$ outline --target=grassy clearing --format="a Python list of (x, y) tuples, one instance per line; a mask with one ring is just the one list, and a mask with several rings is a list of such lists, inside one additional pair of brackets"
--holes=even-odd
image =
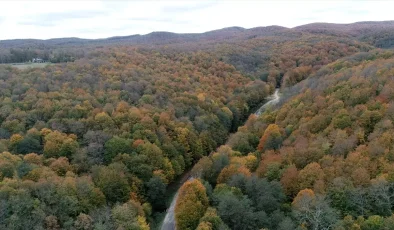
[(52, 63), (18, 63), (16, 64), (0, 64), (3, 65), (11, 65), (13, 67), (20, 69), (34, 68), (43, 68), (49, 65), (52, 65)]

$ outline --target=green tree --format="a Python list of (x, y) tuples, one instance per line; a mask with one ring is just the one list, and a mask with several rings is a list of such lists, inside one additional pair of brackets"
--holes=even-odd
[(131, 153), (132, 152), (130, 140), (115, 136), (115, 137), (112, 138), (105, 143), (104, 161), (107, 163), (111, 162), (112, 159), (119, 154), (127, 153)]
[(163, 209), (165, 206), (165, 201), (163, 198), (165, 195), (166, 189), (166, 185), (160, 177), (156, 176), (154, 176), (146, 183), (146, 187), (147, 189), (146, 194), (149, 202), (152, 204), (153, 208), (159, 209)]
[(200, 223), (199, 227), (202, 229), (204, 228), (200, 227), (201, 223), (206, 223), (206, 225), (210, 226), (210, 229), (215, 230), (224, 229), (227, 227), (222, 220), (217, 214), (217, 212), (215, 208), (209, 207), (202, 218), (200, 219)]
[(217, 207), (218, 213), (223, 221), (232, 229), (236, 230), (257, 229), (264, 227), (265, 226), (258, 226), (256, 219), (256, 215), (252, 206), (252, 203), (245, 195), (240, 198), (232, 193), (227, 193), (218, 197), (218, 205)]
[(127, 201), (130, 197), (130, 187), (128, 183), (127, 179), (124, 173), (110, 167), (102, 166), (96, 166), (92, 168), (92, 174), (94, 182), (101, 190), (104, 194), (108, 202), (113, 203), (119, 202), (123, 202)]
[(16, 152), (21, 154), (36, 153), (41, 153), (42, 149), (42, 147), (40, 143), (40, 141), (35, 138), (29, 136), (25, 136), (21, 141), (16, 144), (15, 149)]
[(149, 230), (149, 227), (147, 223), (141, 206), (133, 201), (129, 201), (129, 202), (123, 204), (119, 204), (114, 207), (111, 212), (117, 229), (121, 229), (132, 230), (136, 229), (143, 230)]

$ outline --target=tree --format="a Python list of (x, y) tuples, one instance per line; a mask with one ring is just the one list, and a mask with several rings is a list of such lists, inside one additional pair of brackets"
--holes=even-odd
[(208, 222), (200, 222), (196, 229), (199, 230), (212, 230), (213, 228), (212, 229), (212, 224)]
[(25, 161), (22, 162), (22, 163), (17, 166), (17, 173), (19, 178), (23, 178), (25, 176), (29, 173), (30, 173), (31, 170), (33, 170), (34, 166), (33, 166)]
[[(364, 221), (362, 225), (361, 224), (362, 229), (369, 230), (375, 230), (382, 229), (382, 228), (384, 225), (384, 218), (380, 216), (376, 215), (371, 215), (373, 216), (369, 216), (367, 220)], [(390, 227), (392, 227), (391, 225)]]
[(60, 225), (59, 224), (56, 216), (54, 216), (50, 215), (52, 216), (47, 216), (45, 219), (45, 228), (49, 230), (56, 230), (60, 229)]
[(278, 224), (278, 230), (285, 230), (296, 229), (296, 227), (294, 223), (291, 218), (287, 217), (285, 219)]
[(78, 230), (89, 230), (93, 229), (93, 219), (88, 215), (82, 213), (78, 215), (77, 219), (74, 223), (75, 228)]
[(227, 154), (215, 153), (212, 157), (212, 166), (210, 172), (207, 176), (206, 179), (212, 184), (216, 184), (218, 176), (224, 168), (228, 165), (229, 165), (229, 157)]
[(12, 163), (8, 162), (1, 162), (0, 165), (0, 179), (3, 180), (5, 178), (12, 178), (14, 175), (15, 167)]
[(123, 204), (119, 204), (114, 207), (111, 212), (117, 229), (130, 229), (130, 230), (134, 229), (149, 230), (149, 226), (146, 222), (146, 218), (145, 217), (141, 206), (133, 201), (130, 201)]
[(151, 204), (152, 204), (153, 208), (159, 209), (163, 209), (165, 206), (165, 200), (162, 198), (165, 196), (166, 190), (166, 185), (160, 177), (156, 176), (153, 176), (146, 184), (147, 191), (146, 193), (148, 199)]
[(318, 195), (317, 197), (311, 189), (305, 189), (300, 191), (294, 199), (292, 203), (292, 207), (295, 215), (300, 225), (306, 226), (311, 229), (315, 230), (326, 229), (331, 229), (337, 221), (337, 215), (334, 209), (331, 208), (325, 197)]
[(246, 167), (242, 166), (239, 167), (239, 166), (231, 164), (223, 169), (220, 173), (217, 179), (217, 183), (219, 184), (222, 183), (226, 183), (232, 176), (237, 174), (241, 174), (248, 177), (251, 176), (251, 173)]
[(275, 177), (279, 176), (279, 170), (282, 164), (283, 158), (282, 160), (282, 155), (278, 154), (277, 154), (272, 150), (268, 150), (261, 158), (261, 160), (256, 172), (259, 177), (263, 177), (267, 176), (268, 170), (270, 166), (271, 173), (270, 171), (271, 175)]
[(349, 115), (348, 115), (346, 110), (343, 110), (339, 112), (339, 114), (335, 117), (334, 117), (332, 121), (335, 128), (344, 129), (351, 126), (352, 122), (352, 121)]
[(252, 142), (253, 142), (256, 137), (253, 135), (243, 132), (238, 132), (234, 134), (233, 134), (229, 140), (228, 142), (231, 147), (236, 151), (239, 151), (244, 154), (247, 154), (254, 151), (256, 146), (253, 146), (254, 143), (249, 143)]
[(392, 214), (391, 210), (394, 203), (393, 196), (394, 198), (394, 194), (392, 186), (383, 178), (378, 178), (373, 180), (369, 189), (368, 193), (371, 204), (373, 213), (380, 215), (388, 216)]
[(351, 177), (355, 186), (365, 186), (369, 184), (370, 182), (370, 176), (368, 171), (364, 168), (360, 167), (353, 171), (353, 172), (351, 175)]
[(162, 169), (164, 165), (165, 161), (162, 150), (154, 144), (149, 143), (145, 143), (141, 145), (141, 149), (140, 153), (145, 156), (149, 164), (150, 165), (155, 169)]
[(216, 230), (223, 229), (227, 227), (222, 220), (217, 214), (217, 212), (215, 208), (209, 207), (202, 218), (200, 219), (200, 223), (198, 227), (198, 228), (203, 229), (209, 229)]
[(321, 179), (324, 178), (324, 173), (319, 164), (315, 162), (308, 164), (304, 169), (300, 170), (298, 177), (299, 183), (300, 188), (302, 189), (309, 188), (313, 188), (316, 182)]
[(50, 168), (54, 171), (60, 176), (64, 176), (67, 172), (72, 170), (72, 166), (69, 163), (68, 159), (64, 157), (61, 157), (57, 159), (50, 164)]
[(104, 161), (107, 163), (111, 162), (112, 159), (119, 154), (127, 153), (131, 153), (132, 152), (130, 139), (129, 140), (119, 137), (116, 136), (112, 138), (105, 143)]
[(104, 194), (108, 202), (113, 203), (120, 202), (124, 202), (128, 200), (130, 196), (130, 187), (127, 181), (127, 179), (123, 172), (120, 172), (115, 169), (109, 167), (101, 166), (96, 166), (92, 168), (93, 176), (93, 180), (95, 184), (99, 187)]
[(54, 132), (49, 132), (44, 138), (44, 143), (45, 141), (43, 153), (46, 158), (54, 157), (58, 157), (62, 156), (67, 157), (71, 157), (76, 151), (79, 146), (77, 141), (76, 141), (74, 136), (61, 133), (57, 131), (52, 131)]
[(142, 180), (146, 182), (149, 181), (152, 176), (154, 171), (152, 166), (148, 164), (148, 156), (142, 155), (130, 156), (132, 155), (126, 154), (119, 154), (118, 156), (114, 158), (113, 162), (120, 162), (126, 166), (130, 173), (136, 176)]
[(79, 204), (80, 210), (83, 212), (88, 213), (98, 208), (100, 208), (106, 204), (106, 201), (105, 196), (101, 190), (97, 187), (95, 185), (92, 180), (93, 179), (89, 176), (84, 176), (76, 178), (75, 185), (75, 190), (77, 194), (78, 200), (80, 201)]
[(107, 113), (103, 112), (99, 113), (95, 116), (95, 121), (100, 128), (104, 130), (105, 129), (109, 129), (114, 128), (115, 125), (113, 120), (112, 119)]
[(196, 163), (191, 171), (191, 173), (194, 177), (201, 178), (205, 180), (209, 180), (208, 179), (212, 170), (212, 167), (213, 163), (211, 158), (206, 156), (202, 158)]
[[(327, 194), (330, 200), (331, 206), (336, 209), (340, 211), (345, 215), (348, 215), (352, 213), (352, 214), (357, 215), (357, 214), (353, 212), (355, 211), (353, 207), (362, 208), (362, 205), (359, 205), (353, 201), (352, 197), (355, 195), (353, 186), (352, 185), (351, 181), (346, 178), (342, 177), (339, 177), (332, 180), (332, 184), (329, 189)], [(363, 200), (359, 199), (359, 202)]]
[(277, 124), (270, 124), (264, 132), (263, 136), (261, 138), (258, 146), (258, 150), (261, 151), (265, 150), (274, 149), (274, 150), (279, 149), (282, 143), (283, 139), (281, 134), (280, 129)]
[(264, 226), (257, 226), (255, 219), (257, 217), (254, 212), (253, 208), (251, 205), (251, 201), (244, 196), (240, 198), (231, 193), (227, 193), (219, 197), (219, 202), (217, 207), (218, 213), (222, 220), (232, 229), (236, 230), (257, 229)]
[(175, 208), (175, 213), (176, 227), (181, 230), (188, 229), (194, 229), (198, 226), (200, 218), (203, 217), (205, 212), (208, 207), (208, 198), (206, 194), (206, 190), (203, 184), (198, 179), (194, 179), (184, 183), (180, 189)]
[(39, 140), (29, 136), (27, 136), (24, 138), (16, 144), (15, 149), (16, 152), (21, 154), (36, 153), (41, 153), (42, 149), (42, 147)]
[(298, 175), (299, 173), (297, 169), (294, 165), (292, 165), (287, 168), (286, 168), (281, 177), (280, 182), (282, 184), (284, 191), (288, 196), (293, 197), (298, 193), (299, 189)]
[(37, 165), (41, 166), (43, 162), (43, 157), (42, 155), (38, 155), (35, 153), (31, 153), (26, 155), (25, 155), (23, 159), (26, 162)]
[(243, 191), (253, 203), (253, 205), (256, 209), (256, 211), (263, 211), (268, 214), (270, 214), (279, 209), (281, 204), (285, 197), (282, 190), (280, 183), (276, 181), (269, 181), (265, 178), (261, 179), (254, 176), (248, 179), (245, 185), (245, 190)]

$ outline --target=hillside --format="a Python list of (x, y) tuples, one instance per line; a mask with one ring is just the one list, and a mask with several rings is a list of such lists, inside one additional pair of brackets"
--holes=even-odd
[[(211, 194), (217, 213), (231, 229), (248, 229), (254, 218), (265, 218), (265, 221), (257, 222), (250, 229), (264, 228), (273, 229), (293, 229), (299, 224), (309, 229), (372, 229), (369, 226), (379, 226), (373, 229), (390, 229), (393, 225), (392, 209), (393, 167), (392, 148), (394, 141), (392, 134), (394, 87), (392, 83), (394, 60), (394, 52), (369, 52), (347, 57), (326, 66), (305, 81), (295, 86), (298, 93), (287, 99), (280, 108), (269, 110), (260, 116), (251, 115), (245, 125), (229, 138), (228, 145), (220, 147), (217, 152), (209, 157), (204, 157), (195, 167), (194, 172), (216, 189)], [(229, 213), (229, 208), (237, 205), (242, 206)], [(218, 160), (227, 163), (218, 164)]]
[[(0, 65), (0, 229), (157, 229), (167, 208), (172, 189), (180, 186), (179, 178), (190, 173), (195, 177), (180, 188), (175, 210), (177, 229), (337, 229), (391, 229), (393, 221), (393, 146), (394, 52), (388, 49), (394, 22), (361, 22), (347, 25), (317, 23), (293, 28), (274, 26), (248, 29), (233, 27), (197, 34), (179, 34), (164, 32), (94, 40), (74, 38), (0, 41), (0, 63), (22, 62), (38, 56), (55, 63), (44, 67), (19, 69), (7, 64)], [(258, 116), (253, 114), (277, 88), (281, 88), (281, 102)]]
[(319, 23), (315, 23), (301, 26), (294, 28), (295, 30), (305, 32), (316, 34), (323, 34), (344, 37), (352, 37), (357, 39), (357, 40), (366, 42), (379, 48), (391, 48), (394, 46), (393, 37), (394, 39), (393, 29), (394, 25), (394, 21), (374, 22), (360, 22), (349, 24), (341, 24)]

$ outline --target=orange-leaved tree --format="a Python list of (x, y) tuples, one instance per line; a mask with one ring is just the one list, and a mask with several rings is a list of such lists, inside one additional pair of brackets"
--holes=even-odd
[(280, 128), (275, 124), (270, 124), (264, 132), (263, 136), (261, 138), (259, 143), (258, 148), (259, 151), (263, 151), (267, 149), (279, 149), (281, 145), (283, 140), (282, 135), (280, 131)]

